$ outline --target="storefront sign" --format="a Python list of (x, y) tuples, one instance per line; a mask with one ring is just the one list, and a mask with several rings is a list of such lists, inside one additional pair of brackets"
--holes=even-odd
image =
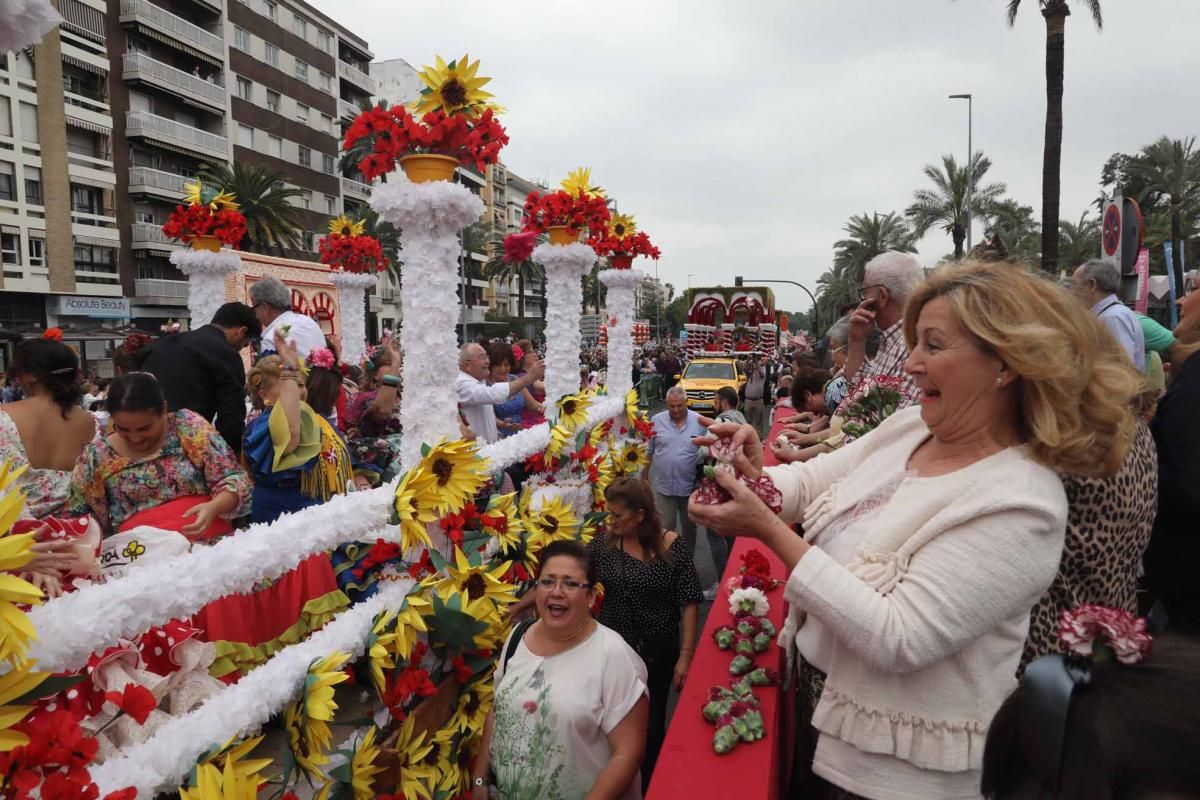
[(51, 313), (61, 316), (76, 316), (105, 319), (128, 319), (131, 315), (130, 301), (126, 298), (90, 296), (52, 296)]

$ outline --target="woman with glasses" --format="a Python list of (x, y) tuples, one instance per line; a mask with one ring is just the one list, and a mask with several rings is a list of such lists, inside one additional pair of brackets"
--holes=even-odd
[(519, 625), (506, 643), (495, 672), (495, 701), (487, 721), (472, 775), (472, 800), (488, 798), (489, 767), (500, 794), (506, 800), (597, 797), (636, 800), (642, 797), (638, 773), (645, 743), (647, 720), (647, 672), (641, 660), (617, 633), (592, 619), (591, 608), (596, 596), (597, 573), (584, 547), (573, 540), (550, 543), (540, 554), (542, 566), (535, 592), (539, 621)]

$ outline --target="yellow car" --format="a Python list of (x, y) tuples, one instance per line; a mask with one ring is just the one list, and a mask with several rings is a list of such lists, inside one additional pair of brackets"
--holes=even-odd
[(717, 410), (716, 394), (719, 389), (727, 386), (740, 393), (741, 387), (746, 383), (746, 376), (737, 359), (721, 357), (698, 357), (688, 363), (679, 379), (678, 385), (686, 392), (688, 408), (714, 417)]

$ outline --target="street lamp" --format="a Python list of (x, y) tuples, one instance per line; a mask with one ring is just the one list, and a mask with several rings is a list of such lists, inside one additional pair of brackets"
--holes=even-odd
[(689, 273), (687, 277), (688, 281), (688, 287), (690, 291), (691, 285), (691, 280), (695, 275), (695, 273)]
[(972, 160), (973, 156), (973, 95), (969, 93), (949, 95), (948, 99), (965, 99), (968, 103), (968, 158), (965, 166), (968, 172), (967, 204), (966, 213), (966, 224), (967, 252), (970, 252), (972, 244), (972, 207), (974, 175)]

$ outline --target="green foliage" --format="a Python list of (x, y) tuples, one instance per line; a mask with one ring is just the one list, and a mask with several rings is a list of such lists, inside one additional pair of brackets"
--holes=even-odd
[(970, 167), (960, 166), (952, 155), (943, 155), (941, 166), (929, 163), (922, 171), (933, 187), (914, 190), (913, 202), (906, 211), (918, 238), (936, 226), (950, 235), (954, 244), (954, 258), (962, 258), (969, 207), (971, 216), (978, 218), (986, 217), (994, 203), (1007, 191), (1004, 183), (983, 184), (983, 180), (993, 164), (980, 150), (972, 155)]
[(247, 233), (241, 247), (250, 251), (264, 253), (271, 249), (281, 252), (285, 249), (303, 250), (302, 231), (305, 227), (302, 210), (288, 201), (303, 195), (301, 189), (285, 187), (286, 176), (265, 166), (235, 162), (231, 166), (223, 164), (201, 166), (200, 179), (233, 194), (246, 221)]

